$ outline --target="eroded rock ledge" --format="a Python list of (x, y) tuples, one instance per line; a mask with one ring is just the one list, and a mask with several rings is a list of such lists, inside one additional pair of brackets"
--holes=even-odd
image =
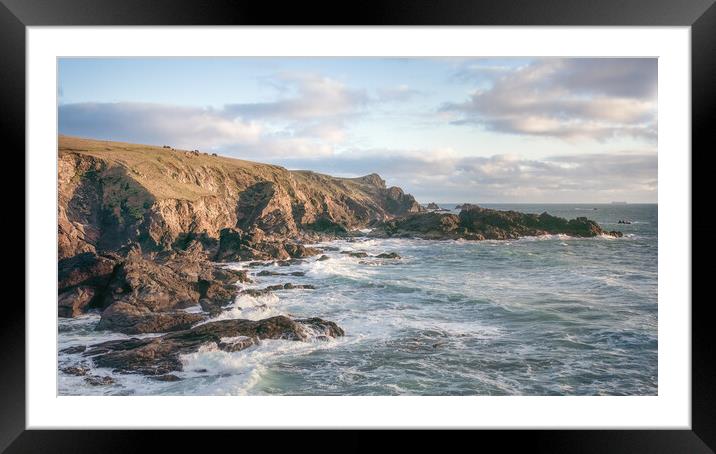
[(345, 332), (333, 322), (318, 318), (294, 319), (284, 316), (277, 316), (258, 321), (246, 320), (224, 320), (205, 323), (192, 328), (152, 338), (119, 340), (105, 342), (91, 346), (84, 351), (83, 355), (92, 359), (97, 366), (111, 368), (116, 372), (131, 373), (159, 376), (184, 369), (179, 355), (196, 352), (200, 347), (216, 348), (228, 352), (239, 351), (257, 344), (266, 339), (280, 339), (297, 341), (318, 340), (343, 336)]

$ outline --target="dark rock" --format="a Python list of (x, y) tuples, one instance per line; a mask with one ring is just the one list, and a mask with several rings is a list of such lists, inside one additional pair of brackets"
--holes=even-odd
[(306, 247), (302, 245), (298, 244), (285, 244), (284, 248), (291, 258), (301, 258), (314, 256), (319, 254), (321, 251), (315, 248)]
[(434, 202), (432, 202), (428, 204), (426, 208), (429, 210), (440, 210), (441, 208), (439, 205)]
[(401, 259), (401, 256), (398, 254), (394, 252), (389, 252), (391, 253), (382, 253), (375, 256), (376, 258), (389, 259)]
[(386, 221), (376, 226), (373, 236), (419, 237), (429, 239), (452, 239), (461, 238), (473, 240), (494, 239), (501, 240), (518, 238), (524, 236), (535, 236), (549, 234), (565, 234), (578, 237), (591, 237), (604, 234), (620, 237), (620, 232), (606, 232), (595, 222), (583, 217), (568, 220), (543, 213), (539, 215), (522, 213), (514, 211), (505, 211), (482, 208), (473, 204), (461, 211), (459, 216), (432, 212), (409, 215), (405, 217)]
[(240, 351), (255, 345), (259, 344), (259, 339), (246, 336), (239, 336), (234, 338), (222, 338), (217, 344), (219, 349), (229, 352), (233, 352)]
[(269, 276), (285, 276), (287, 275), (300, 277), (301, 276), (305, 276), (306, 273), (304, 272), (299, 271), (287, 273), (283, 273), (267, 270), (263, 270), (256, 274), (256, 276), (262, 276), (260, 277)]
[(327, 234), (338, 235), (342, 235), (346, 234), (348, 230), (345, 226), (326, 217), (321, 217), (311, 223), (304, 225), (305, 228), (313, 231)]
[(211, 316), (215, 316), (223, 311), (224, 304), (220, 303), (220, 302), (204, 298), (199, 301), (200, 306), (203, 311), (208, 312)]
[[(284, 315), (257, 321), (247, 320), (223, 320), (206, 323), (187, 330), (170, 333), (154, 338), (118, 340), (105, 342), (91, 346), (83, 355), (90, 357), (98, 367), (106, 367), (122, 372), (150, 375), (163, 375), (182, 370), (182, 364), (179, 355), (197, 351), (201, 346), (211, 343), (229, 348), (238, 343), (238, 348), (246, 346), (244, 337), (252, 340), (277, 339), (304, 341), (314, 334), (335, 337), (344, 335), (343, 330), (334, 323), (317, 318), (292, 320)], [(226, 342), (226, 338), (234, 338), (238, 342)]]
[(198, 301), (200, 295), (194, 282), (187, 278), (189, 271), (177, 272), (176, 267), (166, 266), (148, 258), (143, 257), (141, 253), (130, 253), (124, 262), (117, 267), (105, 293), (104, 308), (120, 302), (144, 308), (152, 312), (167, 310), (195, 305)]
[(368, 254), (365, 252), (342, 251), (341, 251), (341, 254), (343, 254), (347, 255), (351, 257), (358, 258), (364, 258), (368, 257)]
[(121, 302), (113, 304), (103, 312), (96, 329), (101, 330), (111, 330), (129, 334), (134, 334), (183, 330), (190, 328), (192, 325), (204, 320), (205, 316), (201, 314), (188, 313), (183, 311), (163, 312), (153, 312), (145, 307)]
[(84, 376), (88, 373), (90, 369), (86, 367), (80, 366), (69, 366), (71, 367), (66, 367), (61, 369), (61, 371), (67, 374), (71, 375), (80, 376)]
[(323, 255), (316, 260), (318, 261), (322, 261), (329, 260), (330, 258), (330, 257), (324, 254), (325, 255)]
[(153, 376), (152, 379), (159, 381), (168, 382), (173, 382), (180, 381), (183, 379), (173, 374), (164, 374), (166, 375)]
[(75, 317), (83, 313), (89, 306), (96, 294), (95, 287), (91, 287), (82, 285), (67, 290), (58, 296), (58, 316), (68, 318)]
[(91, 252), (85, 252), (70, 258), (66, 258), (58, 261), (58, 287), (60, 294), (64, 290), (82, 284), (87, 287), (101, 287), (107, 284), (112, 274), (118, 258), (110, 254), (102, 256)]
[(398, 216), (407, 214), (408, 213), (417, 213), (424, 210), (412, 195), (404, 193), (402, 189), (398, 187), (387, 188), (385, 204), (388, 212)]
[(98, 376), (94, 375), (85, 377), (85, 382), (93, 386), (105, 386), (110, 385), (115, 383), (114, 378), (107, 376)]
[(62, 353), (72, 354), (76, 354), (84, 352), (86, 350), (86, 346), (79, 345), (81, 346), (74, 346), (66, 348), (61, 350)]

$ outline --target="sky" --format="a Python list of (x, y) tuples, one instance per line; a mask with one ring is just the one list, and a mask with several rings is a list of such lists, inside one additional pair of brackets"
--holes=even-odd
[(58, 60), (58, 132), (67, 135), (200, 150), (228, 156), (348, 177), (379, 173), (389, 185), (399, 186), (422, 202), (608, 203), (612, 201), (657, 202), (657, 59), (618, 58), (263, 58), (63, 58)]

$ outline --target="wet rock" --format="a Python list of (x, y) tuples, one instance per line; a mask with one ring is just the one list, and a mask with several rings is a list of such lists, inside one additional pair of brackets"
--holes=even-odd
[(88, 373), (90, 369), (86, 367), (80, 366), (69, 366), (71, 367), (66, 367), (61, 369), (61, 371), (67, 374), (77, 376), (84, 376)]
[(274, 262), (278, 266), (290, 266), (297, 265), (305, 263), (305, 260), (299, 259), (292, 259), (288, 260), (284, 260)]
[(375, 256), (376, 258), (387, 259), (401, 259), (400, 255), (394, 252), (389, 252), (391, 253), (382, 253)]
[(93, 345), (85, 351), (84, 355), (90, 357), (97, 366), (111, 368), (116, 371), (149, 375), (164, 375), (183, 369), (179, 355), (195, 352), (203, 345), (214, 344), (218, 347), (222, 345), (226, 348), (246, 346), (244, 337), (252, 340), (279, 339), (305, 341), (312, 335), (321, 335), (333, 337), (344, 336), (343, 330), (335, 323), (318, 318), (300, 319), (294, 320), (284, 316), (277, 316), (258, 321), (248, 320), (220, 320), (199, 325), (187, 330), (170, 333), (154, 338), (116, 340)]
[(81, 346), (74, 346), (70, 347), (60, 350), (60, 352), (70, 354), (76, 354), (84, 352), (86, 350), (86, 346), (79, 345)]
[(330, 259), (330, 257), (324, 254), (325, 255), (320, 255), (322, 256), (318, 258), (317, 261), (325, 261)]
[(343, 254), (347, 255), (351, 257), (358, 258), (364, 258), (368, 257), (368, 254), (365, 252), (342, 251), (341, 251), (341, 254)]
[(101, 330), (112, 330), (127, 334), (136, 334), (158, 332), (167, 332), (187, 329), (193, 325), (205, 319), (204, 315), (180, 311), (166, 312), (152, 312), (146, 307), (119, 302), (113, 304), (103, 312), (96, 329)]
[(93, 386), (107, 386), (115, 383), (114, 379), (109, 376), (98, 376), (94, 375), (85, 377), (85, 382)]
[(183, 379), (173, 374), (164, 374), (166, 375), (161, 375), (152, 377), (152, 379), (159, 381), (168, 382), (173, 382), (180, 381)]
[(259, 339), (246, 336), (238, 336), (233, 338), (222, 338), (217, 344), (219, 349), (225, 351), (230, 352), (234, 352), (243, 350), (259, 343)]
[(304, 272), (299, 271), (287, 273), (283, 273), (267, 270), (263, 270), (256, 274), (256, 276), (266, 277), (264, 276), (295, 276), (300, 277), (305, 276), (306, 273)]
[(211, 316), (215, 316), (222, 312), (225, 305), (217, 301), (213, 300), (205, 299), (206, 298), (199, 300), (200, 307), (204, 312), (208, 312)]
[(289, 256), (293, 258), (302, 258), (314, 256), (320, 254), (320, 250), (315, 248), (308, 247), (298, 244), (286, 244), (284, 247)]

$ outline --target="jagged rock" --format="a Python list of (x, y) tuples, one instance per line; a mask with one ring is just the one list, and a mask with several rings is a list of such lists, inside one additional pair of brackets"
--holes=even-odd
[(439, 210), (441, 209), (439, 205), (434, 202), (432, 202), (428, 204), (426, 208), (429, 210)]
[(458, 235), (459, 221), (458, 215), (450, 214), (444, 214), (433, 212), (414, 214), (401, 218), (390, 220), (376, 226), (370, 235), (373, 236), (378, 236), (383, 234), (389, 236), (402, 236), (406, 237), (417, 236), (429, 239), (434, 238), (436, 239), (452, 237)]
[(135, 334), (184, 330), (206, 318), (201, 314), (189, 313), (181, 311), (153, 312), (144, 306), (118, 302), (113, 304), (104, 311), (96, 329), (101, 330), (111, 330), (129, 334)]
[(223, 338), (219, 341), (217, 345), (219, 349), (225, 351), (230, 352), (234, 352), (243, 350), (259, 343), (258, 338), (254, 337), (244, 336), (238, 336), (231, 338)]
[(94, 375), (85, 377), (85, 382), (93, 386), (105, 386), (110, 385), (115, 383), (114, 378), (107, 376), (98, 376)]
[(64, 292), (58, 296), (58, 317), (68, 318), (75, 317), (83, 313), (89, 306), (95, 295), (95, 288), (87, 286), (78, 286)]
[(82, 284), (82, 285), (94, 287), (106, 285), (110, 278), (119, 257), (111, 255), (100, 256), (92, 252), (85, 252), (72, 257), (62, 259), (58, 261), (58, 289), (61, 291)]
[(80, 366), (69, 366), (71, 367), (66, 367), (61, 369), (61, 371), (67, 374), (77, 376), (84, 376), (88, 373), (90, 369), (86, 367)]
[[(284, 316), (277, 316), (258, 321), (246, 320), (224, 320), (206, 323), (187, 330), (167, 334), (154, 338), (118, 340), (105, 342), (91, 346), (84, 354), (92, 359), (97, 366), (111, 368), (116, 371), (159, 376), (182, 370), (182, 365), (179, 355), (195, 352), (203, 345), (214, 344), (218, 347), (221, 343), (226, 348), (240, 347), (244, 344), (241, 338), (248, 338), (255, 342), (266, 339), (282, 339), (300, 341), (305, 341), (312, 335), (320, 335), (333, 337), (344, 336), (343, 330), (334, 323), (317, 318), (293, 320)], [(237, 341), (231, 343), (232, 338)]]
[(302, 245), (298, 244), (287, 244), (283, 247), (291, 258), (301, 258), (314, 256), (320, 254), (321, 251), (315, 248), (306, 247)]

